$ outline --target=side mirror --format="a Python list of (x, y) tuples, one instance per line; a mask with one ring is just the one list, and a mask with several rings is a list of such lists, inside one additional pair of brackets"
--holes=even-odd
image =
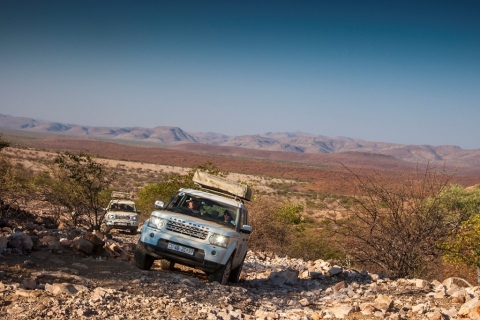
[(136, 210), (136, 213), (141, 214), (141, 210)]
[(252, 231), (252, 227), (248, 225), (244, 225), (240, 228), (240, 232), (247, 234), (250, 234)]
[(157, 200), (156, 202), (155, 200), (154, 207), (156, 209), (162, 209), (164, 206), (164, 202), (162, 201)]

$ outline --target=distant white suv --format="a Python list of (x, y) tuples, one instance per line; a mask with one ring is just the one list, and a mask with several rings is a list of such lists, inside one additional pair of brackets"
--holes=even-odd
[(138, 268), (149, 271), (156, 259), (161, 259), (160, 266), (163, 270), (171, 269), (177, 263), (196, 268), (208, 274), (210, 281), (216, 281), (223, 285), (229, 282), (234, 283), (238, 282), (248, 246), (248, 239), (252, 229), (248, 222), (248, 210), (243, 201), (250, 201), (252, 193), (250, 188), (246, 185), (234, 183), (222, 178), (197, 171), (194, 176), (193, 181), (198, 185), (200, 190), (190, 189), (180, 189), (165, 206), (160, 200), (155, 203), (156, 209), (142, 227), (141, 235), (136, 247), (133, 260)]
[(131, 234), (136, 234), (138, 230), (139, 224), (139, 215), (140, 211), (137, 210), (135, 202), (133, 200), (133, 194), (123, 192), (113, 191), (112, 194), (112, 199), (109, 203), (106, 209), (105, 220), (105, 229), (107, 233), (114, 229), (129, 230)]

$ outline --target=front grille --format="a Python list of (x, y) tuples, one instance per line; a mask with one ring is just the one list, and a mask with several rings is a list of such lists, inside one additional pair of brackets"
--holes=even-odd
[(208, 232), (197, 227), (187, 225), (183, 223), (174, 221), (168, 221), (166, 226), (167, 230), (179, 233), (200, 239), (204, 240), (207, 238)]
[(114, 219), (115, 217), (115, 219), (126, 220), (130, 220), (130, 216), (128, 215), (115, 215)]

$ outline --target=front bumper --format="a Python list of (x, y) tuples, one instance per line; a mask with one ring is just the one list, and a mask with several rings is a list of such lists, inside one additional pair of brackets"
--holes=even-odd
[(218, 263), (206, 260), (205, 259), (205, 254), (204, 250), (198, 249), (194, 249), (194, 255), (190, 255), (171, 250), (167, 248), (168, 242), (162, 239), (158, 241), (157, 245), (152, 245), (147, 243), (143, 243), (146, 252), (150, 255), (160, 259), (165, 259), (182, 264), (183, 265), (196, 268), (208, 273), (210, 273), (218, 269), (219, 265)]
[[(144, 246), (146, 253), (158, 259), (166, 259), (187, 266), (199, 269), (207, 273), (211, 273), (220, 267), (223, 260), (227, 253), (228, 249), (210, 244), (207, 240), (201, 240), (186, 236), (181, 236), (177, 233), (156, 230), (147, 226), (147, 223), (145, 223), (139, 240)], [(167, 248), (169, 243), (173, 245), (178, 245), (193, 250), (193, 255)]]
[(139, 224), (138, 221), (122, 220), (112, 220), (110, 221), (105, 221), (106, 226), (113, 228), (120, 229), (138, 229)]

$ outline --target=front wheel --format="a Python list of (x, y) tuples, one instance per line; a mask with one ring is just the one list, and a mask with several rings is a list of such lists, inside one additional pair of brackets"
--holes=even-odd
[(154, 262), (154, 258), (146, 253), (146, 251), (144, 245), (139, 241), (138, 240), (134, 253), (134, 262), (137, 267), (143, 270), (150, 270)]
[(245, 255), (242, 260), (240, 264), (235, 268), (232, 270), (230, 275), (229, 280), (232, 283), (237, 283), (239, 282), (241, 273), (245, 258), (246, 255)]
[(214, 272), (213, 273), (209, 275), (209, 281), (212, 282), (216, 281), (222, 285), (226, 285), (227, 281), (229, 280), (232, 269), (231, 270), (232, 262), (232, 258), (230, 257), (226, 264), (222, 266)]

